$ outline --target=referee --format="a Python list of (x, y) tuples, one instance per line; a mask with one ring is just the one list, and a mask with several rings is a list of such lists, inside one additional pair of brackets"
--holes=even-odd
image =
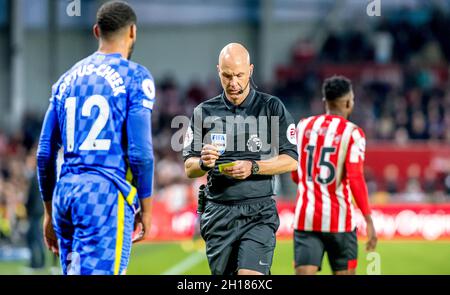
[(277, 97), (256, 91), (250, 85), (253, 68), (248, 51), (241, 44), (231, 43), (224, 47), (220, 53), (217, 69), (223, 89), (223, 93), (198, 105), (195, 109), (185, 137), (183, 155), (186, 173), (189, 178), (201, 177), (207, 173), (208, 183), (204, 191), (207, 202), (200, 219), (201, 234), (206, 243), (206, 252), (212, 275), (231, 274), (246, 275), (269, 274), (276, 242), (275, 234), (279, 225), (279, 219), (274, 199), (274, 175), (296, 170), (297, 164), (297, 153), (295, 143), (295, 125), (291, 116), (282, 103)]

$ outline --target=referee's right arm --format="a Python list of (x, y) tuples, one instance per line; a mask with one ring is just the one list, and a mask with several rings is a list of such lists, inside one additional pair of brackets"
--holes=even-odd
[(195, 178), (204, 176), (208, 171), (214, 168), (216, 160), (220, 157), (216, 146), (207, 144), (203, 146), (202, 125), (201, 106), (197, 106), (194, 110), (191, 120), (184, 139), (184, 143), (183, 156), (186, 175), (190, 178)]
[(184, 153), (185, 163), (184, 161), (185, 171), (186, 175), (190, 178), (195, 178), (204, 176), (208, 171), (214, 168), (216, 160), (220, 157), (216, 146), (207, 144), (208, 145), (204, 145), (200, 153), (200, 156), (194, 156), (195, 152), (191, 151), (189, 152), (185, 149)]

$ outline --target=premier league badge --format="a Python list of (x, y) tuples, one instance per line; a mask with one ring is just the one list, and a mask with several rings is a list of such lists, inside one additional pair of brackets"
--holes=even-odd
[(218, 149), (219, 154), (221, 155), (225, 152), (226, 148), (226, 144), (227, 142), (226, 137), (227, 139), (226, 134), (222, 134), (212, 133), (211, 136), (211, 144), (216, 146)]
[(252, 134), (247, 142), (247, 146), (249, 150), (249, 151), (254, 152), (258, 152), (260, 151), (262, 147), (262, 143), (260, 139), (255, 133), (253, 136)]

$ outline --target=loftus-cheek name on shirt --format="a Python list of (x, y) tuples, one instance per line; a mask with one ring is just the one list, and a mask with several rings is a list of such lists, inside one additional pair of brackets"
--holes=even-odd
[(99, 76), (104, 78), (109, 84), (113, 91), (113, 95), (116, 96), (120, 94), (125, 94), (126, 90), (123, 79), (120, 75), (115, 69), (110, 66), (106, 64), (102, 64), (97, 67), (93, 64), (89, 64), (87, 65), (79, 66), (63, 79), (63, 82), (60, 84), (57, 99), (61, 99), (62, 95), (71, 82), (77, 78), (86, 76), (94, 73)]

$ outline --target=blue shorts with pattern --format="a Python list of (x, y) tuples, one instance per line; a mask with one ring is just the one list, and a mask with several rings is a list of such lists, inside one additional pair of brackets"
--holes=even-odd
[(53, 196), (53, 223), (58, 240), (60, 251), (60, 258), (63, 274), (100, 275), (115, 275), (125, 273), (128, 264), (131, 250), (131, 242), (134, 225), (134, 211), (114, 184), (101, 176), (94, 174), (86, 174), (80, 175), (70, 174), (61, 178), (57, 184)]

